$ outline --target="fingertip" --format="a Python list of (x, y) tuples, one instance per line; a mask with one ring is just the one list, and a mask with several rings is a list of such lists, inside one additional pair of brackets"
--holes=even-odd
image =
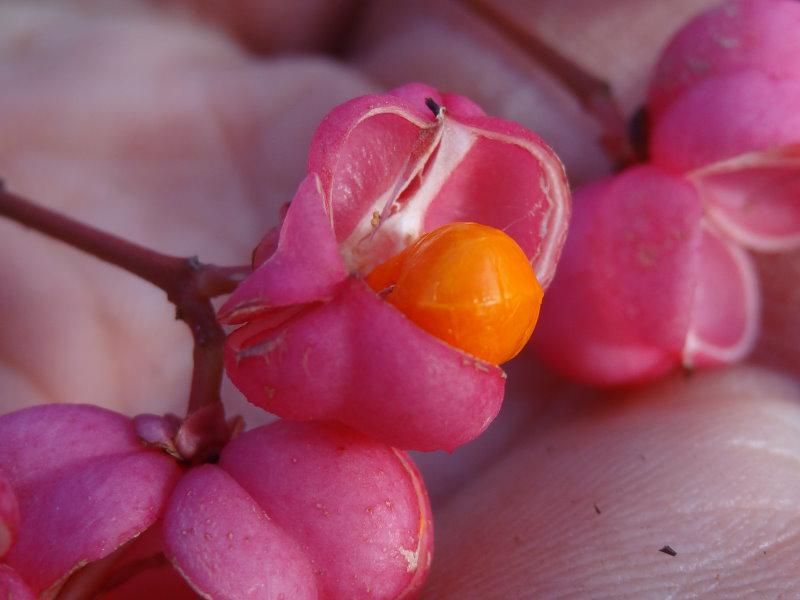
[[(429, 592), (435, 598), (541, 597), (589, 594), (604, 597), (633, 597), (696, 596), (713, 590), (722, 596), (740, 587), (784, 592), (798, 588), (791, 571), (797, 567), (799, 520), (790, 508), (800, 500), (800, 396), (795, 382), (776, 374), (753, 368), (740, 369), (671, 380), (648, 391), (631, 393), (527, 442), (453, 498), (438, 517), (438, 551)], [(665, 545), (675, 549), (677, 557), (660, 551)]]

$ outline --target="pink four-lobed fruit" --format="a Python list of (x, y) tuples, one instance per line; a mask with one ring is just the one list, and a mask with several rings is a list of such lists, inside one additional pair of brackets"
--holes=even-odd
[(587, 186), (575, 194), (573, 225), (556, 280), (544, 301), (534, 346), (542, 358), (562, 373), (591, 385), (628, 385), (652, 380), (678, 367), (692, 368), (727, 364), (743, 359), (754, 345), (759, 329), (760, 294), (753, 262), (747, 250), (784, 251), (800, 246), (800, 70), (798, 66), (800, 3), (785, 0), (745, 0), (727, 3), (698, 17), (679, 32), (665, 50), (655, 70), (647, 107), (651, 119), (650, 164), (633, 168), (607, 180)]
[(165, 452), (144, 444), (137, 436), (133, 420), (101, 408), (84, 405), (44, 405), (0, 417), (0, 468), (8, 477), (8, 486), (19, 502), (19, 529), (14, 543), (0, 565), (0, 589), (10, 593), (55, 594), (76, 570), (118, 552), (117, 567), (163, 551), (171, 563), (135, 577), (110, 594), (128, 598), (145, 589), (175, 590), (182, 598), (193, 589), (205, 598), (412, 598), (418, 591), (430, 566), (432, 527), (427, 495), (418, 472), (405, 454), (337, 424), (279, 422), (242, 433), (224, 449), (219, 463), (187, 467)]
[(686, 90), (703, 79), (745, 70), (754, 70), (774, 79), (800, 79), (800, 62), (796, 59), (800, 52), (800, 38), (796, 35), (800, 27), (800, 7), (795, 0), (736, 0), (723, 3), (701, 14), (681, 28), (664, 49), (655, 68), (648, 95), (648, 111), (658, 119), (665, 109)]
[(655, 123), (651, 143), (652, 160), (667, 169), (684, 174), (697, 187), (709, 221), (743, 247), (760, 251), (784, 251), (800, 245), (800, 204), (797, 199), (800, 192), (800, 115), (796, 109), (800, 101), (800, 79), (776, 79), (758, 71), (744, 70), (707, 79), (696, 84), (673, 103)]
[(800, 204), (797, 200), (800, 183), (800, 117), (796, 108), (800, 99), (800, 35), (800, 4), (792, 0), (739, 0), (724, 4), (696, 18), (679, 32), (664, 51), (656, 68), (649, 96), (652, 129), (650, 152), (655, 164), (688, 177), (698, 190), (709, 221), (729, 238), (745, 248), (767, 252), (788, 250), (800, 245)]
[(367, 286), (362, 277), (427, 232), (454, 221), (473, 221), (502, 229), (517, 242), (529, 258), (543, 287), (551, 281), (565, 237), (569, 213), (569, 193), (560, 161), (538, 137), (518, 125), (488, 116), (468, 99), (414, 83), (384, 94), (356, 98), (332, 110), (319, 127), (310, 148), (308, 174), (288, 208), (279, 234), (270, 232), (255, 253), (255, 272), (243, 282), (219, 312), (223, 322), (243, 325), (228, 338), (226, 372), (250, 402), (286, 418), (302, 420), (336, 420), (397, 447), (421, 450), (452, 449), (478, 436), (496, 416), (502, 401), (505, 377), (501, 369), (451, 346), (421, 329)]
[(747, 254), (724, 238), (705, 219), (696, 189), (685, 179), (652, 166), (640, 166), (582, 188), (574, 195), (575, 210), (571, 229), (558, 274), (543, 304), (542, 315), (534, 337), (534, 345), (550, 364), (569, 377), (595, 385), (615, 385), (641, 382), (658, 378), (681, 364), (698, 367), (728, 360), (729, 354), (746, 352), (755, 337), (758, 309), (754, 269)]
[(101, 558), (145, 530), (155, 522), (180, 472), (178, 464), (165, 454), (146, 449), (135, 436), (131, 421), (123, 416), (97, 407), (76, 405), (42, 405), (0, 417), (0, 469), (7, 474), (19, 501), (21, 520), (16, 542), (4, 559), (38, 595), (59, 587), (70, 573), (81, 565)]

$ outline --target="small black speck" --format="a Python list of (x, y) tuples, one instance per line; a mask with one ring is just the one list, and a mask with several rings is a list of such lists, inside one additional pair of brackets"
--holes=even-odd
[(597, 504), (597, 503), (593, 503), (593, 505), (595, 512), (599, 515), (603, 513)]
[(440, 112), (441, 108), (432, 98), (428, 97), (425, 101), (426, 106), (430, 109), (435, 117), (438, 117)]
[(659, 549), (659, 551), (673, 557), (677, 556), (677, 552), (670, 546), (666, 545)]

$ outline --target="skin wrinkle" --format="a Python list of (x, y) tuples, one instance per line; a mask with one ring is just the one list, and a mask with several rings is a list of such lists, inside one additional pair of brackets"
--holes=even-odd
[[(795, 542), (800, 538), (800, 533), (796, 532), (782, 542), (776, 542), (760, 548), (741, 558), (734, 557), (735, 562), (727, 564), (723, 567), (715, 569), (708, 568), (707, 573), (710, 579), (710, 586), (697, 591), (699, 581), (692, 587), (690, 581), (675, 590), (669, 598), (676, 598), (683, 597), (688, 592), (690, 587), (694, 588), (694, 593), (706, 597), (715, 590), (720, 589), (725, 593), (725, 587), (730, 580), (730, 575), (737, 576), (744, 572), (743, 566), (752, 563), (757, 563), (777, 547)], [(742, 585), (745, 592), (755, 589), (765, 592), (763, 585), (755, 585), (755, 581), (751, 580)], [(763, 568), (757, 568), (755, 573), (759, 575), (764, 573)], [(782, 586), (773, 588), (777, 591), (787, 591)], [(764, 581), (756, 577), (756, 581)], [(785, 574), (791, 576), (791, 572)], [(733, 591), (729, 589), (726, 593)]]
[[(760, 550), (778, 532), (788, 531), (786, 543), (790, 549), (800, 524), (782, 520), (792, 514), (792, 499), (800, 495), (800, 478), (778, 472), (773, 475), (786, 484), (774, 489), (777, 496), (754, 481), (750, 490), (735, 491), (739, 477), (735, 469), (721, 479), (707, 479), (703, 473), (726, 472), (725, 463), (741, 462), (730, 453), (725, 439), (755, 426), (757, 432), (776, 429), (780, 432), (772, 443), (793, 448), (798, 445), (785, 420), (799, 421), (797, 394), (762, 400), (773, 408), (766, 411), (736, 388), (734, 375), (699, 376), (681, 386), (689, 392), (685, 398), (668, 400), (663, 390), (676, 388), (672, 383), (650, 395), (652, 408), (643, 403), (624, 403), (606, 417), (571, 428), (567, 440), (584, 440), (585, 447), (565, 446), (551, 454), (531, 452), (549, 446), (548, 438), (538, 440), (524, 454), (530, 455), (529, 466), (519, 460), (524, 444), (449, 503), (440, 529), (450, 533), (439, 545), (449, 564), (438, 566), (448, 572), (456, 564), (469, 572), (477, 557), (506, 556), (504, 564), (491, 557), (483, 570), (501, 569), (505, 574), (488, 582), (457, 583), (451, 576), (441, 580), (442, 572), (435, 573), (432, 598), (460, 597), (469, 588), (475, 598), (491, 593), (512, 596), (516, 592), (565, 595), (584, 584), (597, 597), (618, 597), (613, 591), (639, 589), (639, 597), (663, 598), (667, 589), (681, 597), (664, 576), (678, 566), (692, 578), (685, 589), (691, 589), (711, 570), (721, 571), (728, 562), (733, 577), (741, 550), (755, 546)], [(652, 458), (670, 446), (667, 439), (652, 438), (653, 421), (638, 430), (647, 421), (638, 413), (662, 412), (669, 415), (667, 423), (681, 421), (680, 405), (700, 401), (705, 405), (693, 421), (706, 427), (693, 427), (686, 442), (673, 447), (657, 467)], [(625, 477), (625, 470), (609, 476), (602, 466), (619, 464), (620, 452), (636, 439), (649, 440), (647, 447), (633, 445), (632, 450), (645, 452), (651, 459), (639, 462), (646, 478)], [(773, 459), (771, 454), (763, 458), (761, 449), (741, 448), (749, 460), (736, 468), (755, 474)], [(666, 563), (656, 549), (667, 542), (677, 549), (680, 562)], [(523, 469), (529, 481), (549, 481), (547, 489), (527, 488), (514, 469)], [(693, 394), (706, 393), (710, 384), (721, 385), (713, 402), (690, 398)], [(453, 510), (468, 527), (453, 539)], [(691, 465), (688, 477), (678, 478), (673, 465)], [(731, 493), (747, 503), (722, 508), (718, 503), (731, 501)], [(718, 518), (726, 513), (736, 518), (720, 530)], [(767, 374), (762, 389), (783, 387), (768, 380), (778, 378)], [(611, 576), (619, 571), (624, 564), (624, 587)], [(740, 370), (744, 382), (759, 371)], [(502, 507), (500, 513), (491, 514), (486, 502)], [(795, 474), (799, 472), (794, 459), (785, 465)], [(595, 514), (590, 500), (602, 507), (602, 515)], [(699, 447), (692, 447), (691, 440), (708, 440)], [(636, 473), (636, 463), (631, 461), (627, 472)], [(592, 492), (596, 484), (604, 487), (605, 493)], [(485, 524), (471, 516), (484, 513)], [(703, 503), (691, 508), (698, 493)], [(580, 499), (580, 513), (576, 513), (574, 498)], [(768, 421), (752, 423), (755, 414)], [(464, 499), (475, 494), (478, 505)], [(725, 389), (735, 392), (724, 402)], [(698, 464), (698, 453), (710, 455)], [(505, 588), (501, 583), (507, 580), (516, 584)], [(514, 538), (527, 541), (514, 547)], [(754, 492), (761, 504), (752, 504)], [(730, 401), (732, 411), (721, 408)], [(684, 490), (674, 484), (684, 480)], [(498, 536), (511, 540), (500, 544)], [(556, 431), (547, 437), (559, 439)], [(769, 568), (774, 571), (781, 558)]]
[[(784, 512), (789, 513), (789, 511), (774, 511), (765, 506), (754, 509), (747, 507), (740, 508), (730, 508), (722, 512), (744, 513), (739, 520), (730, 526), (730, 537), (738, 541), (734, 545), (717, 548), (717, 552), (706, 553), (700, 556), (695, 553), (678, 552), (682, 562), (693, 561), (691, 565), (692, 573), (701, 576), (703, 571), (710, 572), (718, 572), (722, 569), (732, 572), (741, 572), (741, 566), (751, 558), (756, 558), (763, 555), (765, 546), (761, 544), (750, 553), (746, 552), (746, 534), (753, 530), (748, 524), (752, 519), (751, 512)], [(718, 527), (719, 511), (709, 510), (700, 512), (682, 513), (688, 517), (694, 517), (706, 513), (710, 518), (709, 526)], [(770, 546), (773, 542), (767, 542), (766, 547)], [(797, 533), (789, 535), (796, 538)], [(680, 546), (676, 540), (676, 545)]]
[(749, 450), (763, 452), (769, 454), (772, 459), (782, 459), (795, 464), (800, 465), (800, 451), (793, 453), (784, 450), (768, 448), (763, 440), (759, 442), (743, 440), (735, 440), (728, 443), (728, 448), (745, 448)]

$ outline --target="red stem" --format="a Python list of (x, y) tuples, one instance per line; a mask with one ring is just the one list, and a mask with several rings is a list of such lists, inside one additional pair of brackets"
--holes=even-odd
[(159, 287), (176, 307), (176, 318), (183, 320), (191, 329), (194, 341), (193, 357), (194, 361), (187, 415), (191, 415), (202, 407), (220, 402), (219, 392), (222, 375), (222, 351), (225, 335), (217, 320), (210, 298), (231, 292), (249, 271), (249, 267), (221, 267), (203, 264), (195, 257), (179, 257), (162, 254), (79, 222), (6, 191), (0, 181), (0, 215), (88, 253), (104, 261), (117, 266)]

